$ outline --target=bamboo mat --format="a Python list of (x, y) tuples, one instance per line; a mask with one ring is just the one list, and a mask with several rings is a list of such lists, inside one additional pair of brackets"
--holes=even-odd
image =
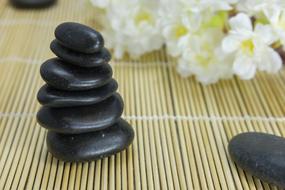
[(87, 3), (74, 0), (59, 0), (57, 6), (50, 9), (38, 11), (24, 11), (12, 9), (6, 2), (0, 1), (0, 189), (69, 189), (164, 189), (257, 189), (278, 189), (250, 176), (235, 165), (229, 157), (227, 150), (229, 139), (239, 133), (247, 131), (260, 131), (285, 136), (285, 68), (278, 74), (273, 76), (261, 73), (252, 81), (241, 81), (236, 78), (213, 85), (204, 86), (196, 82), (194, 78), (184, 79), (180, 78), (175, 71), (175, 60), (167, 57), (164, 50), (147, 55), (138, 60), (127, 59), (119, 61), (115, 60), (111, 63), (114, 70), (114, 76), (120, 84), (119, 90), (125, 101), (124, 117), (131, 123), (135, 130), (136, 136), (132, 145), (128, 150), (114, 156), (94, 162), (84, 163), (65, 163), (54, 158), (47, 152), (45, 141), (46, 131), (36, 123), (35, 115), (40, 106), (36, 100), (36, 94), (39, 88), (43, 83), (39, 75), (39, 69), (40, 63), (53, 56), (49, 49), (49, 44), (52, 39), (55, 26), (64, 21), (76, 21), (95, 26), (99, 17), (98, 12)]

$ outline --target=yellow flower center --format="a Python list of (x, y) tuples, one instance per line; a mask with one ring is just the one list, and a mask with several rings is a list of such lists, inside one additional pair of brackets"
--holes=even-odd
[(211, 57), (201, 55), (197, 55), (196, 58), (197, 62), (203, 67), (205, 68), (208, 67), (209, 63), (210, 65)]
[(138, 12), (135, 17), (135, 24), (138, 25), (143, 22), (152, 23), (153, 23), (153, 19), (151, 14), (149, 12), (142, 10)]
[(215, 55), (214, 57), (213, 49), (209, 43), (204, 43), (204, 45), (203, 43), (201, 47), (202, 49), (202, 53), (200, 53), (196, 54), (195, 59), (200, 66), (206, 69), (208, 67), (213, 63), (213, 60), (215, 60)]
[(174, 35), (176, 39), (177, 39), (187, 34), (188, 30), (187, 29), (184, 25), (179, 25), (175, 27), (174, 30)]
[(254, 44), (252, 40), (253, 39), (247, 39), (249, 40), (244, 40), (241, 44), (241, 48), (243, 52), (243, 53), (248, 54), (252, 56), (254, 53), (254, 47), (255, 49)]

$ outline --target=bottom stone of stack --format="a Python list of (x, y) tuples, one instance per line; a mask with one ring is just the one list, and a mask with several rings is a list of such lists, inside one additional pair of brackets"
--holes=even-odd
[(78, 161), (89, 161), (101, 159), (117, 153), (125, 149), (132, 143), (134, 136), (134, 132), (131, 126), (127, 122), (120, 118), (117, 123), (105, 129), (98, 131), (87, 133), (78, 134), (72, 135), (68, 135), (49, 131), (47, 135), (47, 146), (50, 153), (57, 158), (64, 161), (71, 161), (69, 162)]

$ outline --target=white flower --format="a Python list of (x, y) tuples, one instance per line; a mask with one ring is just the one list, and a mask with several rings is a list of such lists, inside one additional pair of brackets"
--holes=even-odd
[(282, 65), (282, 61), (278, 53), (273, 50), (270, 45), (277, 40), (272, 31), (272, 28), (267, 25), (262, 25), (258, 24), (253, 31), (252, 24), (250, 18), (245, 14), (241, 13), (236, 16), (230, 19), (229, 24), (230, 22), (231, 29), (227, 37), (225, 37), (222, 43), (222, 48), (225, 53), (235, 53), (235, 59), (233, 65), (233, 69), (234, 73), (238, 75), (243, 79), (249, 79), (253, 77), (257, 69), (273, 73), (278, 71)]
[(195, 25), (191, 23), (189, 16), (185, 14), (181, 14), (183, 15), (177, 15), (169, 16), (166, 20), (165, 18), (164, 23), (161, 23), (163, 36), (164, 36), (167, 47), (168, 53), (173, 56), (179, 56), (181, 55), (184, 48), (184, 44), (192, 34), (195, 30)]
[(106, 11), (107, 15), (108, 22), (106, 22), (105, 31), (103, 32), (106, 37), (106, 43), (107, 47), (114, 49), (115, 53), (115, 57), (120, 58), (124, 52), (128, 52), (131, 55), (136, 57), (148, 52), (158, 49), (162, 46), (163, 40), (158, 21), (157, 4), (153, 2), (146, 0), (137, 1), (127, 0), (121, 1), (113, 1)]
[[(197, 12), (201, 12), (208, 11), (212, 12), (219, 11), (231, 10), (232, 8), (231, 4), (238, 2), (234, 0), (199, 0), (201, 1), (193, 0), (189, 2), (192, 2), (192, 11)], [(189, 0), (185, 0), (187, 1)]]
[(231, 7), (228, 0), (222, 0), (218, 1), (206, 0), (197, 1), (191, 0), (179, 0), (172, 4), (173, 0), (164, 5), (160, 10), (160, 23), (167, 48), (169, 54), (176, 57), (181, 55), (188, 43), (188, 38), (196, 33), (200, 33), (208, 28), (215, 27), (220, 27), (220, 30), (224, 30), (223, 29), (224, 24), (228, 14), (220, 10), (227, 10), (231, 9)]
[(283, 0), (239, 0), (238, 4), (237, 5), (237, 9), (240, 11), (245, 12), (251, 16), (258, 14), (263, 13), (268, 17), (271, 17), (276, 11), (283, 10), (285, 9), (285, 1)]
[(178, 10), (182, 12), (187, 11), (199, 13), (204, 11), (211, 12), (220, 11), (231, 10), (232, 8), (231, 4), (235, 4), (238, 0), (175, 0), (177, 1), (169, 0), (161, 0), (162, 6), (169, 7), (169, 9), (171, 9)]
[(184, 77), (187, 77), (192, 75), (196, 76), (197, 80), (205, 84), (208, 84), (216, 82), (220, 79), (227, 78), (232, 75), (232, 61), (230, 57), (224, 54), (219, 46), (221, 40), (223, 36), (222, 30), (212, 29), (208, 29), (210, 30), (205, 31), (201, 34), (196, 34), (198, 35), (192, 36), (189, 40), (189, 44), (188, 48), (184, 51), (183, 55), (179, 60), (177, 68), (178, 72)]
[(284, 48), (285, 46), (285, 10), (283, 11), (278, 11), (273, 14), (269, 19), (271, 25), (275, 31), (275, 32), (278, 37), (280, 41)]

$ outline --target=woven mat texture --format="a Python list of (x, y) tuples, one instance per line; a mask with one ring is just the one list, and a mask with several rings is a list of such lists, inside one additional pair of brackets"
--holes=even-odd
[(285, 137), (285, 69), (275, 76), (259, 73), (253, 81), (242, 81), (236, 78), (208, 86), (204, 86), (196, 82), (194, 78), (183, 79), (175, 72), (175, 60), (167, 56), (164, 50), (158, 51), (147, 55), (138, 60), (125, 59), (111, 62), (114, 72), (114, 76), (120, 84), (119, 90), (125, 101), (124, 118), (131, 123), (135, 131), (136, 136), (132, 145), (126, 151), (105, 159), (94, 162), (84, 163), (66, 163), (53, 158), (47, 151), (45, 142), (46, 130), (40, 127), (36, 122), (35, 115), (40, 106), (37, 102), (36, 95), (39, 88), (43, 83), (39, 75), (39, 69), (40, 63), (53, 56), (48, 45), (53, 38), (53, 33), (56, 26), (63, 21), (75, 21), (98, 27), (99, 12), (86, 1), (70, 0), (60, 0), (56, 6), (45, 10), (26, 11), (13, 9), (5, 0), (0, 2), (0, 189), (66, 189), (70, 190), (85, 189), (164, 189), (205, 189), (243, 189), (247, 190), (278, 189), (261, 181), (244, 172), (231, 161), (227, 151), (228, 142), (236, 134), (248, 131), (260, 131)]

